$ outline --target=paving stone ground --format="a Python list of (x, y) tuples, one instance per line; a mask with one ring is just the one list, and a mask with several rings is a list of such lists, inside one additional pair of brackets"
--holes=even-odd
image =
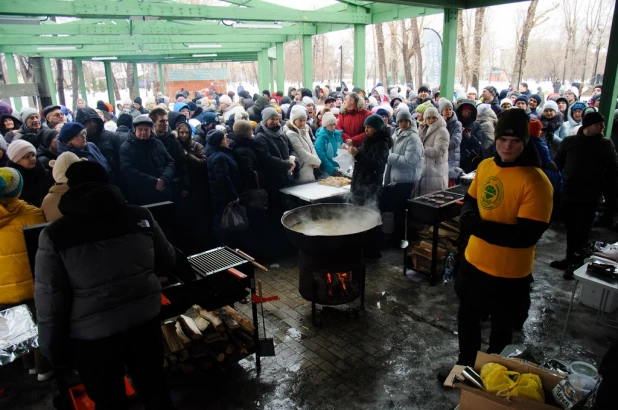
[[(453, 409), (458, 403), (459, 391), (442, 388), (434, 378), (438, 369), (454, 364), (457, 355), (456, 314), (458, 303), (453, 287), (430, 286), (427, 280), (401, 274), (401, 250), (386, 250), (380, 260), (367, 263), (366, 310), (360, 310), (358, 301), (335, 307), (318, 306), (319, 327), (311, 323), (311, 304), (299, 296), (297, 258), (289, 257), (278, 260), (279, 267), (257, 274), (267, 294), (279, 296), (281, 300), (265, 304), (264, 309), (267, 336), (274, 338), (277, 356), (262, 359), (262, 372), (257, 375), (253, 356), (226, 368), (171, 377), (172, 397), (178, 409), (325, 409)], [(584, 360), (598, 365), (604, 353), (618, 337), (618, 331), (595, 323), (596, 311), (583, 305), (574, 308), (562, 354), (558, 350), (558, 343), (574, 283), (562, 280), (561, 272), (549, 268), (549, 262), (564, 255), (564, 228), (558, 224), (546, 232), (537, 249), (530, 316), (521, 333), (517, 334), (514, 342), (537, 346), (548, 355), (565, 361)], [(37, 383), (21, 369), (19, 363), (0, 368), (0, 389), (6, 387), (4, 397), (0, 398), (0, 408), (8, 410), (48, 409), (54, 394), (54, 383)], [(594, 229), (597, 239), (617, 241), (618, 233), (604, 229)], [(250, 315), (250, 306), (238, 304), (237, 308)], [(483, 341), (488, 341), (488, 323), (484, 323)], [(141, 408), (137, 401), (132, 407)]]

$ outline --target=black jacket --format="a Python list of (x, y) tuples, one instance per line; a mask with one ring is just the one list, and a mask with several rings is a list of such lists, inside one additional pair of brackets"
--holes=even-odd
[(117, 126), (116, 133), (120, 141), (120, 145), (122, 145), (122, 143), (126, 142), (131, 131), (131, 129), (125, 125)]
[(40, 235), (38, 252), (36, 256), (35, 299), (37, 310), (40, 348), (53, 365), (66, 363), (71, 339), (84, 340), (98, 340), (124, 332), (155, 318), (160, 311), (161, 301), (160, 295), (161, 287), (156, 275), (171, 272), (174, 266), (175, 252), (149, 211), (143, 208), (127, 205), (118, 188), (110, 184), (86, 183), (70, 189), (61, 198), (59, 208), (64, 216), (50, 224)]
[(261, 95), (257, 100), (254, 105), (246, 110), (249, 115), (250, 120), (259, 123), (263, 120), (261, 114), (263, 109), (268, 105), (269, 105), (269, 101), (268, 97)]
[(259, 157), (257, 144), (253, 138), (246, 138), (238, 137), (233, 148), (233, 155), (238, 165), (242, 188), (257, 189), (257, 185), (255, 177), (255, 173), (257, 173), (260, 188), (263, 188), (265, 179), (264, 170)]
[(492, 100), (492, 101), (488, 103), (496, 115), (500, 114), (502, 111), (501, 106), (500, 108), (500, 103), (497, 96)]
[(616, 194), (616, 169), (617, 163), (615, 147), (610, 139), (599, 136), (585, 136), (581, 127), (576, 135), (566, 137), (560, 144), (554, 161), (563, 176), (563, 200), (567, 202), (588, 203), (594, 203), (600, 200), (601, 195), (605, 196), (607, 214), (612, 215), (615, 208)]
[[(477, 119), (477, 110), (474, 104), (467, 102), (462, 102), (456, 111), (457, 117), (462, 122), (462, 126), (464, 130), (460, 147), (461, 158), (460, 159), (460, 167), (467, 173), (475, 170), (479, 163), (483, 158), (483, 153), (482, 149), (483, 137), (480, 124)], [(461, 107), (468, 107), (472, 109), (472, 114), (468, 122), (464, 123), (462, 114), (463, 108)], [(470, 138), (466, 137), (467, 131), (468, 129), (470, 133)]]
[(97, 134), (88, 134), (87, 140), (95, 144), (107, 161), (112, 173), (112, 180), (115, 184), (124, 188), (120, 174), (120, 151), (121, 143), (120, 139), (116, 133), (104, 129), (104, 124), (96, 112), (92, 108), (86, 107), (77, 110), (76, 117), (76, 121), (84, 124), (88, 119), (93, 119), (97, 122), (98, 130)]
[(240, 186), (240, 179), (238, 166), (235, 161), (229, 148), (223, 147), (211, 147), (208, 157), (208, 174), (210, 187), (213, 212), (217, 215), (221, 213), (229, 203), (239, 198)]
[[(30, 130), (24, 123), (17, 132), (13, 131), (13, 140), (22, 139), (29, 142), (37, 149), (41, 143), (44, 139), (46, 140), (55, 136), (59, 133), (52, 129), (42, 128), (36, 133)], [(10, 143), (10, 142), (7, 138), (7, 142)]]
[(46, 169), (42, 162), (38, 160), (34, 169), (27, 169), (9, 160), (7, 163), (7, 167), (11, 167), (17, 169), (23, 177), (23, 187), (21, 192), (20, 199), (25, 201), (32, 205), (40, 208), (44, 197), (48, 194), (49, 190), (54, 183), (53, 177), (50, 170)]
[(58, 154), (53, 152), (48, 147), (44, 147), (42, 143), (37, 149), (36, 155), (38, 160), (44, 165), (44, 167), (51, 170), (51, 168), (49, 165), (49, 161), (57, 159), (58, 155)]
[[(138, 140), (132, 131), (128, 140), (121, 146), (120, 155), (121, 171), (127, 186), (128, 198), (130, 203), (137, 205), (142, 205), (171, 200), (171, 184), (174, 178), (174, 161), (161, 141), (152, 135), (148, 140)], [(166, 181), (166, 187), (164, 191), (155, 190), (157, 179), (162, 179)]]
[(257, 149), (259, 160), (263, 167), (265, 176), (265, 184), (264, 188), (271, 194), (269, 197), (274, 197), (279, 195), (278, 190), (287, 186), (291, 183), (288, 171), (291, 165), (289, 161), (291, 155), (295, 155), (293, 148), (289, 139), (280, 129), (274, 138), (265, 132), (262, 123), (256, 128), (255, 143)]
[(381, 192), (384, 174), (390, 149), (393, 143), (388, 130), (384, 129), (370, 138), (366, 136), (355, 157), (355, 162), (351, 187), (351, 192), (354, 204), (363, 205), (377, 200)]
[(183, 148), (172, 132), (168, 132), (167, 134), (161, 137), (157, 136), (156, 138), (163, 143), (167, 151), (174, 161), (174, 177), (173, 182), (180, 191), (188, 190), (190, 184), (187, 169), (187, 160)]

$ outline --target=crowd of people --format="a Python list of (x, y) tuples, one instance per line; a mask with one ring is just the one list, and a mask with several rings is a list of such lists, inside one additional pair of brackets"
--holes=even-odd
[[(69, 284), (53, 279), (58, 270), (71, 282), (88, 255), (97, 260), (96, 251), (102, 246), (125, 251), (126, 265), (151, 281), (155, 266), (173, 266), (173, 251), (152, 217), (139, 206), (172, 201), (177, 233), (170, 242), (188, 254), (200, 252), (220, 243), (240, 247), (265, 260), (289, 247), (279, 220), (287, 206), (279, 190), (290, 185), (309, 183), (328, 176), (351, 176), (337, 161), (344, 149), (353, 159), (350, 202), (395, 214), (395, 240), (402, 237), (405, 200), (454, 186), (464, 174), (479, 171), (466, 198), (461, 228), (471, 236), (462, 264), (468, 280), (460, 285), (460, 362), (469, 363), (477, 346), (476, 321), (482, 309), (471, 301), (479, 299), (478, 292), (495, 290), (513, 283), (512, 296), (519, 301), (513, 309), (492, 311), (492, 319), (505, 321), (496, 329), (495, 349), (505, 344), (517, 306), (527, 304), (534, 245), (552, 219), (565, 218), (568, 244), (566, 258), (552, 263), (568, 280), (581, 258), (602, 197), (605, 204), (600, 223), (612, 225), (616, 198), (616, 154), (612, 141), (603, 137), (605, 120), (598, 110), (602, 86), (595, 87), (589, 104), (579, 101), (579, 88), (571, 87), (562, 94), (532, 94), (524, 82), (517, 90), (498, 91), (494, 86), (483, 87), (480, 97), (473, 88), (451, 100), (425, 84), (414, 91), (411, 85), (386, 89), (380, 82), (370, 90), (325, 87), (289, 89), (287, 95), (266, 90), (253, 96), (243, 89), (225, 94), (179, 91), (172, 100), (160, 93), (143, 106), (140, 97), (113, 105), (100, 100), (93, 109), (80, 99), (74, 113), (63, 106), (25, 107), (19, 112), (0, 101), (0, 234), (3, 244), (0, 256), (4, 270), (0, 278), (0, 308), (36, 298), (43, 353), (57, 364), (66, 352), (58, 346), (70, 323), (82, 359), (106, 346), (91, 341), (133, 332), (153, 335), (153, 294), (160, 285), (151, 283), (136, 298), (145, 308), (141, 317), (128, 317), (101, 332), (79, 327), (77, 322), (110, 324), (115, 315), (90, 309), (80, 293), (71, 297)], [(56, 220), (41, 237), (36, 294), (23, 240), (22, 227)], [(239, 234), (221, 223), (226, 212), (239, 204), (247, 205), (250, 229)], [(84, 287), (100, 290), (103, 283), (125, 280), (103, 271), (96, 281), (76, 279)], [(39, 352), (28, 365), (43, 380), (50, 377), (49, 366)], [(81, 370), (93, 386), (103, 382), (90, 365), (83, 365)], [(250, 194), (264, 189), (268, 200), (256, 207)], [(519, 248), (518, 263), (505, 268), (514, 248)], [(126, 295), (115, 295), (117, 305), (136, 302)], [(508, 210), (495, 211), (504, 197), (511, 202)], [(71, 318), (56, 315), (74, 303)], [(94, 396), (104, 396), (103, 390), (92, 387)], [(144, 254), (141, 244), (155, 250)], [(101, 369), (106, 364), (102, 359), (94, 368)], [(496, 176), (501, 171), (505, 186)], [(70, 240), (62, 230), (72, 231)]]

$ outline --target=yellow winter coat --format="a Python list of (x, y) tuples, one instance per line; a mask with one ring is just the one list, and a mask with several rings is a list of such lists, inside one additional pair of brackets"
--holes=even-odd
[(0, 304), (13, 304), (32, 299), (34, 291), (32, 274), (30, 267), (22, 227), (45, 223), (45, 219), (42, 210), (28, 204), (24, 201), (17, 199), (11, 198), (0, 201)]

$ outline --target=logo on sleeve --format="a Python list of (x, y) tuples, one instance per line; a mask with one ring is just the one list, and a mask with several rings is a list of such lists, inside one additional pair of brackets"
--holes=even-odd
[(501, 180), (494, 176), (490, 176), (485, 180), (483, 184), (480, 204), (483, 209), (488, 210), (492, 210), (496, 208), (500, 205), (503, 200), (504, 196), (504, 188)]
[(138, 222), (138, 226), (142, 228), (150, 228), (150, 224), (149, 221), (144, 219), (145, 220), (141, 220)]

